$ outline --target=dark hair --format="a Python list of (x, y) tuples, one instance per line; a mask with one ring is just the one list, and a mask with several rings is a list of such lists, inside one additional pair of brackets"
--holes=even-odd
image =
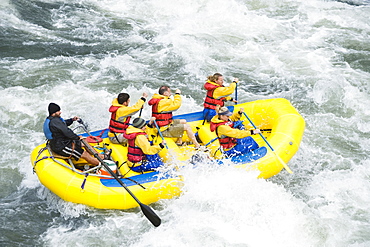
[(124, 104), (122, 103), (127, 102), (130, 97), (129, 94), (125, 93), (120, 93), (117, 98), (118, 99), (118, 103), (120, 104)]
[(159, 94), (162, 95), (163, 95), (163, 93), (167, 91), (170, 87), (168, 86), (161, 86), (159, 89)]
[(208, 76), (208, 80), (214, 82), (215, 82), (219, 79), (218, 78), (223, 76), (223, 75), (219, 73), (215, 73), (214, 75)]

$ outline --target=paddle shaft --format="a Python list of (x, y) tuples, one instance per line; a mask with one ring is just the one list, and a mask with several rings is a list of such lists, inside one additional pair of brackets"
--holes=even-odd
[(97, 142), (98, 142), (102, 141), (100, 140), (96, 137), (91, 134), (88, 130), (86, 125), (80, 117), (77, 121), (79, 123), (83, 126), (82, 127), (87, 134)]
[(81, 118), (80, 118), (76, 121), (82, 125), (82, 127), (86, 133), (90, 136), (92, 136), (90, 132), (88, 131), (87, 127)]
[(233, 103), (236, 104), (237, 104), (238, 98), (238, 84), (236, 81), (235, 94), (235, 101), (237, 101)]
[(154, 212), (150, 207), (140, 202), (139, 200), (127, 187), (118, 177), (109, 167), (93, 148), (87, 143), (82, 139), (81, 140), (81, 141), (85, 146), (94, 156), (94, 157), (98, 159), (104, 167), (110, 174), (110, 175), (114, 177), (117, 181), (132, 197), (140, 206), (141, 209), (144, 214), (154, 226), (158, 227), (161, 223), (161, 220)]
[[(259, 134), (261, 137), (269, 147), (271, 150), (275, 155), (279, 161), (283, 166), (289, 173), (293, 173), (292, 171), (282, 159), (278, 156), (273, 148), (266, 139), (260, 132)], [(257, 129), (253, 122), (251, 120), (245, 112), (243, 112), (244, 115), (248, 120), (254, 128), (255, 129)]]
[[(164, 140), (165, 140), (160, 130), (160, 129), (155, 120), (153, 121), (157, 129), (159, 134), (163, 141)], [(167, 143), (164, 143), (166, 148), (168, 149)]]

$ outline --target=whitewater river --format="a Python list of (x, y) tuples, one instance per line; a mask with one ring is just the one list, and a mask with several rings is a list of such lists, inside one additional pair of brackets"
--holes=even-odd
[[(328, 246), (333, 247), (370, 246), (370, 96), (370, 1), (360, 0), (336, 1), (324, 0), (189, 0), (185, 1), (163, 0), (67, 0), (0, 0), (0, 143), (1, 147), (0, 174), (0, 246), (236, 246), (240, 247), (281, 246)], [(29, 157), (32, 150), (44, 141), (42, 127), (50, 101), (61, 105), (64, 119), (78, 114), (88, 124), (91, 131), (108, 127), (110, 102), (121, 92), (128, 92), (135, 102), (145, 90), (151, 96), (164, 83), (183, 92), (183, 105), (175, 114), (201, 110), (205, 92), (202, 87), (207, 76), (217, 72), (224, 74), (227, 84), (235, 77), (239, 77), (238, 102), (275, 98), (287, 98), (306, 120), (306, 129), (299, 151), (288, 164), (295, 174), (288, 174), (285, 170), (269, 180), (256, 179), (257, 174), (229, 167), (214, 167), (208, 164), (200, 165), (198, 170), (184, 168), (185, 187), (183, 197), (161, 201), (151, 206), (162, 219), (162, 226), (154, 228), (139, 209), (125, 211), (96, 209), (63, 201), (43, 186), (33, 172)], [(150, 109), (146, 105), (142, 115), (148, 119)]]

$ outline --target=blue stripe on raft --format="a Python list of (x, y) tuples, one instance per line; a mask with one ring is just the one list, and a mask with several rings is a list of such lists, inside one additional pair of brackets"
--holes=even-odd
[[(191, 122), (195, 121), (204, 120), (203, 116), (203, 112), (193, 112), (195, 113), (180, 114), (182, 115), (173, 116), (173, 119), (186, 119), (187, 122)], [(232, 113), (234, 110), (234, 106), (227, 106), (227, 107)]]
[[(145, 183), (155, 182), (156, 181), (170, 178), (172, 177), (168, 174), (163, 174), (163, 173), (158, 176), (159, 172), (148, 172), (150, 173), (145, 173), (140, 175), (129, 177), (131, 179), (135, 181), (140, 184), (145, 185)], [(109, 179), (101, 178), (100, 180), (103, 185), (107, 187), (121, 187), (121, 186), (117, 181), (116, 179)], [(121, 180), (125, 185), (129, 187), (130, 186), (137, 185), (136, 183), (127, 179), (121, 179)]]
[(233, 106), (227, 106), (227, 108), (231, 111), (229, 112), (233, 112), (235, 107)]
[(191, 122), (201, 120), (203, 120), (203, 112), (195, 112), (193, 113), (183, 114), (181, 115), (173, 116), (173, 119), (186, 119), (187, 122)]
[[(98, 136), (102, 138), (106, 138), (108, 137), (108, 133), (109, 129), (103, 129), (99, 130), (91, 132), (89, 133), (93, 136), (98, 137)], [(79, 134), (84, 137), (90, 136), (86, 133), (82, 133), (84, 134)]]

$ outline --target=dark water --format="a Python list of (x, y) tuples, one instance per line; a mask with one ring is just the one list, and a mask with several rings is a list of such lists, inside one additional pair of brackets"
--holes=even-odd
[[(369, 93), (370, 84), (369, 1), (226, 1), (222, 0), (186, 1), (67, 1), (9, 1), (0, 1), (0, 144), (3, 148), (0, 163), (0, 246), (368, 246), (370, 242), (370, 196), (369, 171), (370, 103)], [(162, 201), (152, 206), (163, 220), (161, 227), (153, 228), (138, 208), (130, 211), (98, 210), (62, 201), (42, 186), (33, 172), (29, 156), (34, 147), (44, 141), (41, 128), (50, 101), (61, 105), (64, 117), (78, 115), (88, 123), (91, 130), (107, 128), (109, 116), (108, 109), (113, 98), (121, 91), (129, 92), (134, 102), (145, 91), (152, 95), (162, 83), (180, 89), (184, 96), (184, 104), (176, 114), (200, 110), (204, 96), (203, 83), (207, 76), (220, 71), (229, 83), (234, 76), (241, 80), (238, 90), (239, 102), (281, 97), (289, 99), (306, 120), (307, 127), (299, 152), (288, 164), (295, 173), (291, 175), (284, 171), (269, 180), (255, 180), (256, 174), (247, 173), (228, 167), (215, 168), (206, 163), (196, 171), (185, 169), (181, 172), (186, 180), (184, 195), (177, 199)], [(149, 118), (149, 109), (144, 109), (143, 116)]]

